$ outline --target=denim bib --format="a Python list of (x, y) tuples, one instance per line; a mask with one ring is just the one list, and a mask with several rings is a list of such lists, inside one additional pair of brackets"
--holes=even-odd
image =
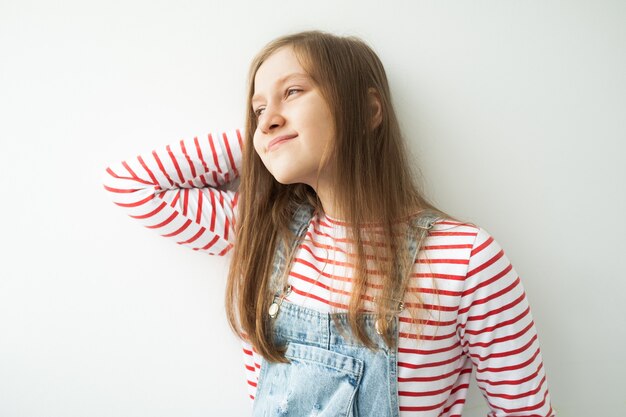
[[(273, 338), (275, 345), (286, 346), (285, 356), (291, 363), (271, 363), (262, 358), (259, 378), (252, 413), (253, 417), (277, 417), (281, 416), (304, 417), (399, 417), (397, 382), (397, 339), (398, 317), (394, 314), (388, 325), (395, 342), (396, 349), (389, 349), (381, 335), (376, 330), (377, 313), (360, 313), (365, 331), (377, 349), (372, 351), (351, 336), (347, 313), (324, 313), (283, 300), (273, 310)], [(433, 212), (425, 211), (411, 221), (416, 233), (407, 233), (410, 254), (415, 260), (420, 242), (419, 230), (427, 233), (439, 216)], [(297, 236), (290, 249), (295, 251), (307, 229), (313, 213), (313, 207), (304, 203), (296, 211), (289, 229)], [(279, 242), (275, 256), (270, 284), (276, 300), (283, 291), (278, 280), (283, 276), (288, 260), (288, 248)], [(342, 334), (332, 319), (336, 317), (348, 334)]]

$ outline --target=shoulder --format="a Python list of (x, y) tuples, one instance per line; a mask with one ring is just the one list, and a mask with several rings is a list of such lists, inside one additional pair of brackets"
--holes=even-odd
[(434, 222), (433, 227), (429, 232), (429, 236), (437, 238), (442, 241), (458, 241), (471, 242), (473, 247), (475, 248), (486, 244), (497, 243), (491, 233), (481, 226), (475, 223), (458, 221), (446, 218), (440, 218)]
[(463, 263), (466, 269), (464, 279), (466, 287), (481, 286), (496, 282), (500, 285), (515, 278), (516, 274), (512, 265), (503, 248), (490, 231), (481, 226), (474, 223), (466, 223), (445, 219), (436, 222), (430, 234), (430, 243), (431, 247), (454, 249), (455, 260)]
[(429, 238), (442, 243), (471, 245), (484, 231), (481, 227), (473, 223), (467, 222), (463, 222), (446, 218), (439, 218), (433, 223), (433, 227), (429, 232)]
[(503, 255), (503, 251), (501, 246), (490, 232), (478, 224), (444, 218), (436, 221), (429, 233), (428, 240), (429, 247), (443, 249), (455, 249), (456, 257), (465, 259), (471, 269), (471, 264), (482, 263), (498, 255)]

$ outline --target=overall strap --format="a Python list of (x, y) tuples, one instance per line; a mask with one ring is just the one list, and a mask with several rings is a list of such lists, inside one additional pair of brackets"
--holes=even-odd
[[(287, 273), (286, 267), (287, 261), (291, 259), (309, 225), (315, 208), (310, 205), (303, 202), (295, 211), (291, 221), (289, 227), (295, 238), (291, 240), (289, 247), (286, 246), (282, 240), (278, 240), (273, 266), (273, 270), (269, 288), (272, 294), (275, 294), (282, 289), (283, 282), (283, 275)], [(440, 217), (437, 213), (431, 210), (425, 210), (411, 220), (407, 233), (407, 241), (409, 253), (409, 257), (412, 261), (411, 266), (414, 263), (423, 241), (434, 224)], [(401, 282), (399, 288), (400, 293), (393, 299), (399, 300), (403, 300), (404, 291), (406, 286), (406, 282)], [(410, 271), (400, 271), (403, 275), (400, 279), (405, 281)]]
[[(418, 255), (424, 240), (433, 226), (435, 222), (441, 218), (439, 214), (431, 210), (424, 210), (410, 221), (409, 227), (407, 229), (406, 241), (408, 252), (408, 263), (405, 265), (408, 270), (403, 270), (401, 264), (398, 268), (398, 284), (393, 292), (391, 300), (393, 309), (395, 309), (395, 313), (400, 313), (404, 308), (404, 296), (415, 261)], [(392, 317), (387, 317), (388, 322)]]
[(273, 295), (281, 289), (281, 279), (288, 271), (285, 270), (287, 261), (292, 258), (294, 252), (298, 246), (304, 233), (306, 232), (314, 211), (314, 207), (305, 203), (299, 206), (295, 211), (291, 221), (288, 227), (295, 237), (287, 248), (282, 239), (278, 239), (274, 259), (272, 276), (270, 277), (269, 289)]
[(425, 228), (429, 230), (436, 221), (440, 219), (440, 215), (436, 212), (431, 210), (425, 210), (416, 217), (413, 221), (416, 226), (420, 228)]
[[(411, 226), (408, 231), (409, 233), (407, 243), (408, 243), (410, 259), (412, 260), (411, 269), (415, 262), (425, 238), (434, 225), (433, 224), (442, 217), (436, 212), (428, 209), (421, 212), (419, 215), (412, 219)], [(409, 270), (405, 272), (403, 279), (407, 279)], [(401, 285), (402, 291), (401, 300), (404, 294), (404, 285)]]

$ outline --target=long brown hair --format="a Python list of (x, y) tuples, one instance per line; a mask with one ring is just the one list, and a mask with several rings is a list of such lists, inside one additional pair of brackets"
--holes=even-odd
[[(313, 188), (306, 184), (280, 184), (268, 170), (253, 147), (253, 136), (258, 124), (250, 102), (255, 90), (254, 81), (257, 70), (268, 57), (281, 47), (291, 46), (301, 65), (311, 77), (333, 113), (336, 136), (322, 166), (328, 162), (335, 179), (333, 194), (338, 215), (345, 223), (355, 265), (348, 314), (350, 327), (360, 342), (372, 349), (374, 345), (363, 329), (358, 316), (362, 310), (364, 296), (377, 287), (375, 298), (378, 314), (383, 317), (390, 312), (389, 300), (399, 284), (398, 273), (409, 275), (413, 259), (402, 259), (406, 254), (403, 229), (409, 222), (400, 221), (428, 208), (446, 218), (453, 219), (427, 201), (418, 185), (418, 172), (411, 169), (405, 144), (392, 104), (386, 73), (376, 53), (362, 40), (353, 36), (339, 36), (325, 32), (314, 30), (285, 35), (270, 42), (254, 57), (249, 70), (245, 130), (234, 245), (225, 296), (227, 318), (232, 331), (252, 344), (267, 361), (286, 362), (283, 349), (273, 344), (268, 308), (274, 298), (269, 285), (273, 258), (279, 239), (288, 242), (292, 239), (288, 226), (295, 208), (302, 203), (310, 204), (319, 213), (323, 213), (323, 208)], [(378, 94), (382, 109), (382, 120), (376, 128), (371, 128), (371, 115), (368, 90), (373, 87)], [(367, 258), (371, 256), (365, 247), (371, 237), (381, 242), (376, 251), (377, 284), (373, 285), (374, 277), (368, 274)], [(417, 325), (417, 314), (421, 307), (420, 297), (415, 293), (415, 302), (405, 304)], [(393, 346), (393, 340), (383, 319), (383, 337), (388, 346)], [(374, 236), (370, 236), (367, 226), (374, 222), (380, 226)], [(404, 270), (398, 271), (398, 265), (403, 265)]]

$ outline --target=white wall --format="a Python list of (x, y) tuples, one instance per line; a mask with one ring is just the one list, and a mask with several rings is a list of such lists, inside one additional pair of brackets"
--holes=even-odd
[[(560, 416), (622, 416), (626, 411), (624, 389), (626, 326), (624, 255), (626, 100), (626, 4), (622, 1), (393, 1), (211, 1), (70, 1), (60, 2), (1, 0), (0, 5), (0, 165), (2, 180), (2, 242), (0, 278), (0, 417), (199, 416), (245, 416), (249, 411), (239, 344), (227, 327), (222, 305), (227, 261), (189, 251), (136, 224), (111, 203), (99, 180), (108, 164), (183, 138), (243, 124), (246, 73), (252, 57), (268, 40), (288, 32), (313, 28), (360, 36), (373, 46), (386, 66), (399, 116), (435, 201), (451, 214), (477, 222), (495, 236), (521, 276), (534, 312), (554, 406)], [(484, 416), (488, 411), (481, 396), (474, 390), (463, 416)]]

